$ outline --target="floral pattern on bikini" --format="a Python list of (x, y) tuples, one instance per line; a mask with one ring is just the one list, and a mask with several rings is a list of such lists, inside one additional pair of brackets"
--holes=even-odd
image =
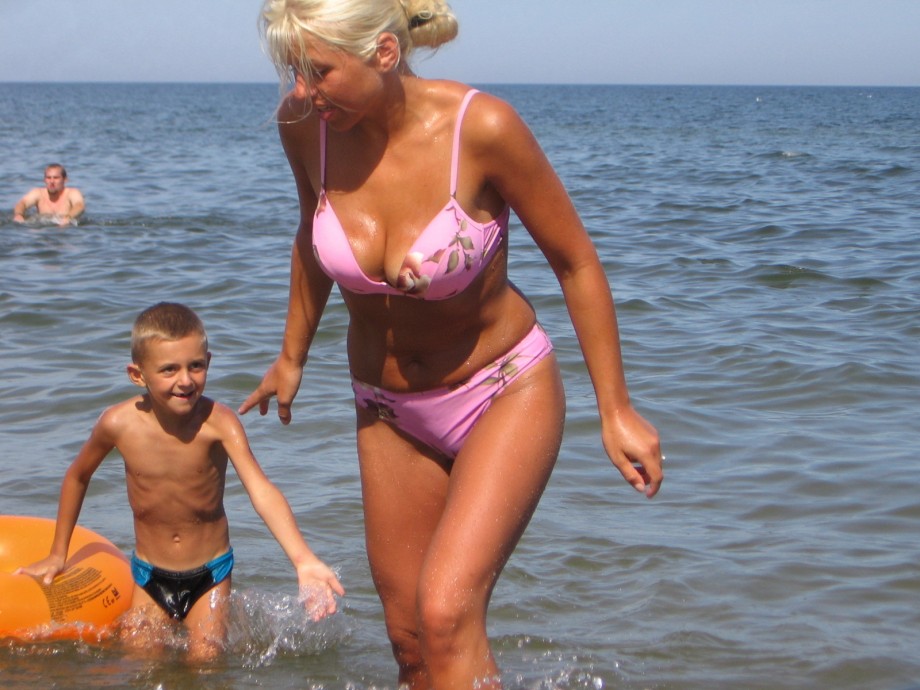
[[(458, 224), (458, 230), (447, 246), (438, 249), (426, 258), (422, 252), (410, 252), (406, 257), (397, 279), (396, 287), (411, 295), (423, 296), (432, 282), (432, 277), (422, 273), (423, 264), (434, 263), (436, 272), (445, 254), (449, 253), (443, 275), (450, 274), (462, 264), (464, 270), (472, 270), (475, 261), (476, 249), (473, 239), (468, 235), (469, 225), (467, 219), (457, 216)], [(456, 294), (460, 290), (455, 290), (447, 295)]]
[(399, 418), (393, 407), (389, 403), (396, 402), (384, 396), (379, 389), (375, 388), (373, 390), (374, 398), (362, 397), (363, 406), (374, 414), (380, 419), (386, 421), (391, 421)]
[[(519, 371), (519, 366), (515, 361), (521, 355), (520, 351), (516, 353), (506, 356), (494, 362), (484, 370), (495, 370), (478, 385), (493, 386), (503, 387), (508, 385), (517, 375)], [(536, 328), (543, 332), (542, 327), (537, 323)], [(524, 362), (525, 367), (528, 362)]]
[(493, 373), (482, 381), (480, 385), (504, 387), (514, 378), (518, 371), (518, 366), (513, 362), (519, 355), (516, 353), (492, 363)]

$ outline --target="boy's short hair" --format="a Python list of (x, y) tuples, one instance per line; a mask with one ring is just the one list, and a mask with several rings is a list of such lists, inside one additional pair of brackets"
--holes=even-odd
[(131, 356), (134, 363), (139, 364), (146, 353), (147, 345), (153, 340), (175, 341), (191, 335), (200, 335), (206, 350), (208, 346), (207, 335), (202, 321), (193, 310), (183, 304), (166, 302), (161, 302), (142, 311), (135, 320), (131, 336)]

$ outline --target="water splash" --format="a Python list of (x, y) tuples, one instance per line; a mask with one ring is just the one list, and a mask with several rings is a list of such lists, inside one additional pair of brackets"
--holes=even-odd
[(349, 635), (349, 627), (342, 612), (320, 621), (313, 621), (303, 602), (294, 596), (273, 594), (253, 591), (242, 591), (234, 592), (229, 625), (228, 652), (243, 659), (243, 667), (252, 669), (269, 665), (280, 655), (316, 655), (340, 645)]
[[(319, 621), (313, 621), (305, 605), (294, 596), (236, 589), (232, 594), (226, 649), (216, 663), (233, 666), (236, 659), (242, 668), (254, 669), (270, 665), (279, 656), (294, 656), (317, 655), (339, 646), (350, 634), (344, 613), (340, 613)], [(82, 641), (28, 642), (10, 639), (2, 643), (11, 656), (23, 658), (45, 658), (51, 656), (77, 656), (104, 659), (115, 653), (124, 653), (127, 645), (115, 634), (93, 641)], [(152, 621), (136, 611), (127, 613), (120, 621), (122, 636), (147, 640), (160, 650), (158, 656), (180, 657), (188, 650), (187, 635), (183, 626), (169, 622)], [(128, 655), (139, 656), (133, 648)]]

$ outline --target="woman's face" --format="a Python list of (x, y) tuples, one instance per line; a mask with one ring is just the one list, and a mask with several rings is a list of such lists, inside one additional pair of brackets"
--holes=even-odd
[(314, 41), (305, 48), (312, 67), (310, 75), (296, 74), (295, 89), (311, 100), (313, 108), (329, 127), (342, 131), (347, 130), (363, 117), (369, 105), (380, 92), (381, 85), (380, 72), (376, 67), (374, 58), (369, 62), (349, 53), (332, 47), (319, 41)]

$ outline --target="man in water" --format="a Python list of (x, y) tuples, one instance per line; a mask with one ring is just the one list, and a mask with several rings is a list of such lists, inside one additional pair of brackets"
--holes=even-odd
[(45, 218), (62, 227), (73, 224), (77, 217), (84, 212), (85, 205), (83, 197), (79, 189), (66, 187), (67, 172), (62, 165), (54, 163), (47, 166), (44, 175), (45, 188), (38, 187), (34, 188), (24, 195), (20, 201), (15, 205), (13, 213), (13, 222), (25, 222), (25, 212), (32, 207), (36, 207), (39, 218)]

